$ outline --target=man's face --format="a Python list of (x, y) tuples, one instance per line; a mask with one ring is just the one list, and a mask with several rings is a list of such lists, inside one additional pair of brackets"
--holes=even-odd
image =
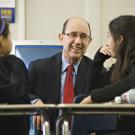
[(87, 37), (90, 36), (90, 32), (87, 22), (85, 20), (78, 18), (73, 18), (71, 19), (70, 19), (68, 23), (66, 28), (65, 33), (59, 35), (60, 40), (63, 46), (63, 55), (68, 62), (72, 64), (73, 63), (78, 61), (86, 51), (87, 48), (91, 40), (89, 40), (91, 39)]

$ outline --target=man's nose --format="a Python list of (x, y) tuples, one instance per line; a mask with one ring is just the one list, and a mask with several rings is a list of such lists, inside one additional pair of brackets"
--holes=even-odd
[(76, 43), (81, 43), (82, 41), (81, 37), (78, 35), (75, 40)]

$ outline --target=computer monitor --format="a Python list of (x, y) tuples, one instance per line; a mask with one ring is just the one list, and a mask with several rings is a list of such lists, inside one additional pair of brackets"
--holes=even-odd
[(14, 54), (18, 57), (22, 59), (26, 65), (27, 68), (30, 62), (31, 61), (42, 58), (46, 58), (51, 56), (57, 53), (58, 52), (62, 51), (63, 46), (58, 43), (59, 42), (49, 41), (32, 41), (34, 40), (30, 41), (26, 40), (24, 41), (14, 42)]

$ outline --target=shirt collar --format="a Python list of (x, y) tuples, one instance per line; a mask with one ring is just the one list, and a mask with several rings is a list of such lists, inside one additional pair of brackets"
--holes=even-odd
[[(65, 72), (66, 68), (70, 65), (66, 60), (62, 54), (62, 72), (61, 70), (62, 73)], [(73, 65), (74, 67), (75, 74), (77, 74), (78, 67), (80, 63), (81, 59), (77, 62), (77, 63)]]

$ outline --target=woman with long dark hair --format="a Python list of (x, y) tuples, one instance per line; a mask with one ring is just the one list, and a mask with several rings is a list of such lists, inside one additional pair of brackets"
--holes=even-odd
[[(97, 102), (105, 102), (113, 100), (116, 96), (120, 96), (127, 91), (135, 87), (135, 16), (129, 15), (124, 15), (126, 16), (121, 16), (116, 18), (110, 22), (109, 27), (109, 31), (108, 36), (107, 45), (99, 49), (99, 50), (96, 54), (94, 59), (93, 64), (91, 71), (94, 71), (88, 75), (93, 78), (93, 79), (89, 81), (93, 82), (93, 85), (97, 84), (97, 89), (91, 90), (91, 91), (90, 96), (87, 97), (83, 99), (82, 104)], [(132, 116), (120, 116), (118, 120), (118, 125), (117, 129), (118, 131), (112, 134), (118, 135), (116, 134), (125, 135), (135, 134), (134, 129), (135, 118)], [(116, 58), (116, 63), (111, 67), (109, 71), (105, 70), (103, 63), (110, 57)], [(90, 86), (90, 90), (93, 87), (91, 86)]]
[[(11, 33), (9, 29), (9, 25), (7, 22), (0, 18), (0, 104), (25, 104), (29, 103), (29, 101), (26, 91), (27, 90), (28, 76), (27, 70), (24, 64), (20, 59), (13, 55), (10, 55), (10, 54), (12, 47), (12, 42)], [(0, 134), (7, 135), (28, 135), (29, 131), (29, 118), (25, 116), (0, 116)]]

